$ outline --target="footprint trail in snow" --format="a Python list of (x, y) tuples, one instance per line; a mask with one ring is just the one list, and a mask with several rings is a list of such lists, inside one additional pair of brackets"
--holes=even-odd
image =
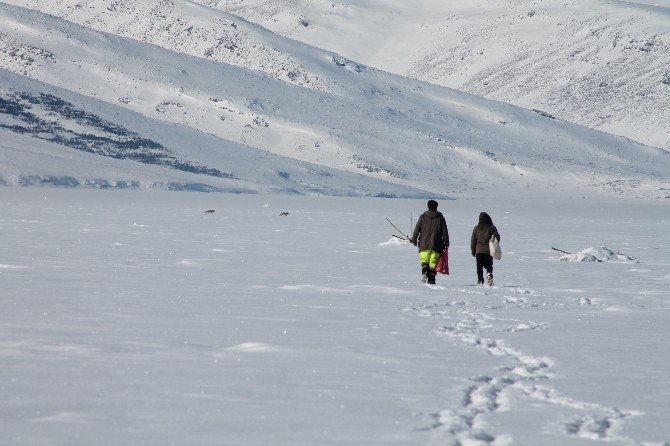
[[(511, 434), (494, 434), (487, 430), (487, 418), (505, 410), (512, 399), (508, 397), (512, 392), (526, 399), (563, 407), (568, 410), (569, 417), (552, 421), (559, 434), (574, 438), (605, 441), (621, 441), (631, 444), (643, 444), (617, 434), (624, 420), (643, 414), (630, 410), (624, 410), (581, 401), (560, 395), (550, 384), (555, 361), (551, 357), (530, 355), (508, 345), (502, 340), (495, 338), (495, 333), (507, 332), (528, 334), (551, 327), (548, 322), (507, 319), (496, 316), (496, 310), (512, 306), (529, 308), (566, 305), (530, 303), (530, 298), (537, 295), (535, 291), (518, 288), (507, 289), (489, 288), (472, 290), (440, 288), (479, 299), (483, 297), (494, 297), (498, 303), (482, 303), (471, 300), (459, 300), (413, 307), (408, 309), (423, 317), (450, 320), (432, 331), (438, 335), (456, 339), (469, 346), (500, 359), (501, 364), (495, 371), (473, 375), (462, 394), (462, 399), (451, 407), (430, 414), (431, 424), (420, 429), (433, 431), (442, 444), (474, 445), (514, 444)], [(581, 306), (595, 305), (590, 298), (582, 298), (574, 303)]]

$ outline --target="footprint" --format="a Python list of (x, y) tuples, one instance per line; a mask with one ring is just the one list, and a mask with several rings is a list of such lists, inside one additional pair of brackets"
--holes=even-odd
[(564, 423), (565, 433), (574, 437), (591, 440), (603, 440), (607, 441), (626, 440), (618, 437), (614, 432), (618, 426), (626, 419), (636, 415), (634, 412), (623, 412), (613, 407), (603, 414), (589, 414), (578, 417), (568, 422)]
[(510, 304), (523, 304), (527, 303), (528, 300), (524, 297), (505, 296), (505, 303)]
[(581, 306), (589, 306), (593, 304), (593, 300), (591, 298), (585, 297), (581, 297), (580, 299), (579, 297), (578, 305)]
[(558, 395), (554, 389), (536, 385), (529, 386), (525, 383), (520, 383), (516, 387), (520, 388), (528, 397), (549, 403), (571, 408), (577, 411), (586, 413), (574, 416), (571, 420), (562, 423), (563, 432), (568, 435), (579, 438), (593, 440), (618, 441), (632, 442), (632, 440), (615, 435), (617, 429), (626, 419), (644, 415), (638, 411), (622, 411), (616, 408), (608, 408), (592, 403), (585, 402)]
[(457, 439), (457, 444), (490, 444), (496, 442), (496, 437), (488, 433), (478, 425), (477, 418), (481, 415), (499, 410), (501, 404), (499, 400), (501, 392), (509, 385), (498, 378), (486, 376), (479, 376), (472, 379), (473, 384), (466, 389), (462, 400), (458, 408), (431, 414), (433, 421), (432, 426), (427, 430), (437, 430), (446, 431)]
[(521, 295), (532, 295), (536, 294), (534, 290), (522, 288), (520, 287), (516, 287), (509, 290), (513, 293)]
[(532, 322), (522, 323), (512, 327), (505, 328), (504, 331), (515, 333), (519, 332), (523, 332), (535, 330), (544, 328), (549, 325), (547, 323), (530, 321)]
[(467, 301), (453, 301), (451, 302), (447, 302), (432, 304), (420, 305), (403, 309), (403, 311), (414, 311), (418, 315), (422, 317), (442, 318), (446, 318), (448, 319), (452, 317), (452, 311), (448, 309), (455, 307), (464, 307), (471, 303)]

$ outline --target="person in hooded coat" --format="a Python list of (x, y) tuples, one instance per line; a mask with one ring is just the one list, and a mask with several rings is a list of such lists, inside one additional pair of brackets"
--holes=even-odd
[(422, 270), (422, 282), (431, 284), (435, 284), (436, 272), (436, 264), (443, 250), (449, 247), (449, 238), (447, 225), (443, 214), (437, 211), (438, 203), (434, 200), (429, 200), (427, 204), (428, 210), (423, 213), (419, 218), (415, 227), (410, 241), (419, 248), (419, 253)]
[(487, 273), (487, 284), (493, 287), (493, 258), (490, 253), (489, 242), (494, 235), (499, 242), (501, 237), (497, 229), (493, 224), (491, 217), (485, 212), (481, 212), (479, 216), (479, 221), (478, 225), (474, 227), (471, 239), (471, 251), (473, 256), (476, 257), (476, 264), (478, 281), (478, 285), (483, 286), (484, 282), (483, 270), (486, 269)]

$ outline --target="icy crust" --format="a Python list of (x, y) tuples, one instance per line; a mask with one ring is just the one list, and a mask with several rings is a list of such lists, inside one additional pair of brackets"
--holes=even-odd
[(628, 263), (639, 263), (639, 261), (634, 257), (615, 252), (607, 247), (602, 246), (599, 248), (589, 247), (572, 254), (566, 254), (560, 258), (561, 261), (584, 262), (603, 262), (608, 261)]

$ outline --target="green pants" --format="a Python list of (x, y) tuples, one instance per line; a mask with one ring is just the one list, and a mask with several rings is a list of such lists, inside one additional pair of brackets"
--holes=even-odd
[(429, 250), (419, 252), (420, 260), (421, 264), (427, 263), (430, 269), (435, 270), (437, 262), (441, 254), (437, 252)]

